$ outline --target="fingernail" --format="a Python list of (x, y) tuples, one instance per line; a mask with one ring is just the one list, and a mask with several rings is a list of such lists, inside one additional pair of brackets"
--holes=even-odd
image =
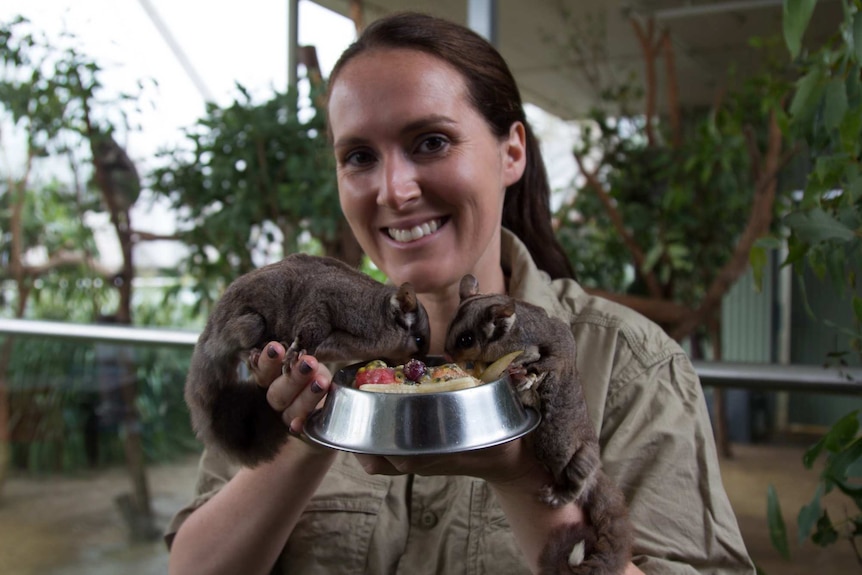
[(312, 392), (316, 394), (322, 392), (322, 388), (317, 381), (313, 381), (310, 387)]
[(275, 359), (278, 355), (278, 351), (271, 345), (267, 347), (267, 354), (270, 358)]
[(311, 367), (305, 360), (301, 361), (299, 366), (299, 370), (301, 374), (305, 375), (311, 372)]

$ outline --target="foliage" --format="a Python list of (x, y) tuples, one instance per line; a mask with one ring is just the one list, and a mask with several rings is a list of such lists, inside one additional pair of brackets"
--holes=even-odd
[(788, 243), (789, 253), (785, 265), (794, 265), (799, 272), (807, 264), (820, 279), (827, 279), (853, 303), (848, 315), (854, 318), (855, 329), (840, 328), (849, 339), (852, 350), (862, 355), (862, 299), (858, 290), (858, 270), (862, 269), (862, 0), (842, 0), (844, 18), (838, 30), (815, 50), (807, 51), (801, 43), (817, 0), (785, 0), (784, 31), (787, 46), (795, 60), (798, 76), (790, 105), (786, 129), (790, 137), (803, 145), (811, 168), (802, 195), (784, 221), (789, 231)]
[[(0, 300), (3, 314), (21, 316), (27, 308), (31, 294), (38, 304), (29, 310), (31, 317), (39, 313), (39, 300), (61, 298), (92, 310), (104, 296), (103, 288), (87, 292), (74, 289), (81, 280), (94, 285), (101, 276), (92, 264), (98, 254), (92, 231), (84, 222), (84, 213), (100, 210), (99, 197), (83, 185), (66, 183), (80, 174), (81, 154), (86, 152), (82, 131), (82, 100), (92, 97), (100, 86), (98, 79), (99, 67), (72, 47), (61, 49), (50, 46), (43, 37), (29, 30), (28, 23), (20, 18), (7, 25), (0, 24), (0, 119), (4, 129), (1, 133), (8, 158), (19, 160), (18, 165), (10, 165), (0, 181), (0, 256), (3, 262), (0, 281), (16, 280), (15, 291), (3, 290)], [(44, 172), (59, 171), (67, 174), (65, 183), (59, 176), (37, 177), (37, 168)]]
[[(93, 229), (89, 224), (92, 218), (112, 219), (104, 189), (93, 187), (93, 138), (116, 134), (115, 126), (127, 124), (121, 105), (129, 97), (102, 98), (101, 67), (75, 47), (75, 37), (65, 36), (50, 42), (20, 17), (7, 24), (0, 23), (0, 136), (5, 159), (0, 187), (0, 316), (88, 323), (121, 307), (116, 271), (101, 267)], [(10, 439), (16, 463), (33, 471), (78, 469), (85, 465), (94, 436), (102, 446), (103, 463), (119, 462), (125, 457), (122, 441), (126, 423), (102, 417), (104, 410), (118, 402), (110, 384), (96, 382), (105, 368), (93, 344), (77, 344), (52, 338), (0, 337), (0, 487), (6, 472), (5, 449)], [(148, 348), (136, 351), (137, 364), (128, 364), (130, 393), (121, 400), (139, 420), (144, 451), (153, 456), (190, 448), (192, 438), (181, 393), (188, 353)], [(163, 318), (169, 310), (162, 306), (149, 319)], [(121, 224), (129, 232), (127, 211)]]
[[(799, 70), (786, 127), (789, 134), (804, 145), (812, 167), (801, 197), (784, 221), (789, 231), (789, 253), (785, 264), (799, 268), (807, 264), (821, 278), (828, 278), (839, 291), (850, 290), (856, 329), (844, 329), (856, 353), (862, 353), (862, 301), (857, 294), (857, 275), (862, 263), (862, 0), (842, 0), (844, 18), (839, 30), (815, 50), (807, 52), (802, 40), (816, 5), (816, 0), (785, 0), (783, 21), (786, 44)], [(859, 435), (859, 411), (854, 411), (836, 422), (824, 437), (803, 455), (804, 466), (810, 470), (821, 454), (826, 454), (818, 485), (811, 501), (800, 510), (796, 520), (799, 544), (807, 540), (823, 548), (845, 539), (851, 544), (861, 566), (862, 560), (856, 541), (862, 532), (862, 439)], [(786, 559), (790, 556), (787, 533), (776, 491), (770, 486), (767, 507), (772, 543)], [(846, 518), (835, 520), (824, 507), (822, 498), (836, 489), (852, 500), (856, 510), (846, 512)]]
[[(746, 139), (746, 131), (762, 134), (776, 101), (776, 88), (763, 77), (746, 83), (726, 96), (716, 109), (692, 111), (687, 115), (682, 142), (674, 146), (665, 124), (661, 124), (662, 135), (651, 143), (646, 136), (643, 117), (620, 118), (605, 110), (594, 109), (590, 123), (585, 126), (583, 144), (573, 152), (581, 158), (602, 157), (602, 163), (597, 173), (622, 220), (645, 256), (641, 268), (634, 270), (634, 280), (625, 285), (602, 283), (603, 277), (584, 276), (586, 283), (609, 290), (647, 295), (643, 276), (648, 273), (658, 277), (663, 295), (688, 305), (696, 305), (703, 297), (714, 276), (731, 255), (737, 238), (744, 228), (756, 185)], [(585, 255), (594, 254), (600, 262), (581, 262), (581, 270), (633, 265), (631, 255), (613, 225), (603, 202), (586, 181), (571, 207), (581, 216), (573, 225), (586, 231), (578, 232), (583, 242), (573, 254), (573, 261), (584, 259), (586, 244), (592, 244)], [(617, 107), (617, 91), (606, 95), (605, 101)], [(619, 263), (609, 266), (608, 259)]]
[[(19, 337), (15, 341), (7, 382), (12, 409), (11, 428), (14, 467), (33, 473), (76, 472), (92, 467), (123, 464), (125, 460), (123, 435), (131, 424), (140, 429), (144, 454), (149, 462), (167, 460), (200, 449), (191, 430), (187, 411), (182, 397), (184, 381), (191, 350), (149, 347), (128, 348), (98, 344)], [(135, 362), (128, 378), (117, 376), (115, 357), (129, 353)], [(123, 383), (136, 389), (134, 412), (127, 411), (122, 392)], [(44, 357), (62, 357), (63, 361), (45, 362)]]
[(318, 109), (300, 110), (295, 92), (278, 93), (268, 101), (258, 105), (241, 85), (234, 104), (222, 109), (211, 103), (205, 116), (187, 133), (187, 146), (164, 152), (168, 164), (154, 172), (153, 191), (170, 199), (181, 218), (181, 238), (192, 250), (179, 271), (195, 279), (193, 289), (202, 305), (216, 298), (226, 282), (260, 265), (298, 250), (305, 233), (321, 241), (331, 240), (337, 233), (341, 216), (335, 183), (333, 159), (326, 142), (326, 130), (322, 112)]
[[(825, 436), (806, 451), (803, 457), (803, 465), (810, 470), (821, 455), (825, 454), (824, 464), (820, 472), (818, 485), (810, 502), (801, 508), (797, 517), (797, 540), (800, 545), (808, 539), (816, 545), (825, 547), (842, 540), (848, 541), (852, 545), (861, 566), (862, 560), (856, 542), (862, 535), (862, 437), (858, 437), (859, 425), (859, 411), (857, 410), (840, 419)], [(770, 528), (770, 537), (773, 545), (785, 559), (790, 559), (790, 548), (787, 530), (776, 491), (770, 485), (767, 502), (767, 516)], [(855, 510), (847, 510), (844, 518), (838, 519), (831, 517), (824, 503), (824, 497), (836, 490), (849, 498), (855, 506)]]
[[(675, 339), (702, 335), (702, 325), (714, 326), (723, 295), (748, 267), (748, 252), (758, 239), (769, 233), (786, 190), (777, 185), (784, 143), (777, 125), (787, 87), (781, 61), (774, 54), (777, 43), (761, 39), (756, 47), (766, 53), (769, 69), (742, 80), (730, 73), (731, 83), (710, 107), (682, 106), (679, 98), (672, 42), (668, 31), (632, 17), (630, 22), (642, 48), (645, 64), (644, 82), (616, 70), (599, 38), (604, 26), (576, 22), (563, 3), (559, 4), (572, 38), (565, 47), (583, 59), (582, 76), (592, 88), (599, 102), (581, 124), (582, 139), (573, 152), (580, 169), (575, 198), (560, 208), (558, 234), (575, 265), (580, 282), (603, 296), (620, 301), (658, 322)], [(655, 62), (664, 61), (664, 91), (668, 101), (659, 105), (659, 73)]]

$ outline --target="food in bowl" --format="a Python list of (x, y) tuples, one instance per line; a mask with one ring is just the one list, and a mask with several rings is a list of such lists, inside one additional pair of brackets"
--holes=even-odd
[[(446, 363), (434, 366), (426, 365), (423, 361), (413, 358), (403, 365), (389, 366), (384, 360), (373, 360), (357, 370), (353, 386), (364, 391), (391, 393), (430, 393), (471, 388), (498, 379), (509, 365), (522, 352), (518, 351), (504, 356), (483, 369), (476, 366), (471, 369), (456, 363)], [(479, 372), (478, 378), (473, 372)]]
[(354, 386), (363, 391), (391, 393), (428, 393), (459, 390), (481, 385), (483, 381), (475, 377), (459, 364), (447, 363), (435, 366), (429, 366), (417, 359), (412, 359), (404, 365), (390, 366), (382, 360), (371, 361), (357, 371)]

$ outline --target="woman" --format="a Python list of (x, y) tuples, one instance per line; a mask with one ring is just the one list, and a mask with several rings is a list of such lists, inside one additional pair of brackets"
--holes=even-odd
[[(476, 276), (483, 292), (506, 293), (541, 306), (570, 324), (579, 346), (578, 363), (590, 415), (600, 438), (604, 468), (625, 493), (635, 531), (634, 558), (625, 573), (754, 573), (721, 483), (707, 414), (697, 377), (682, 350), (657, 327), (628, 309), (588, 296), (576, 283), (550, 226), (549, 190), (537, 142), (529, 129), (515, 82), (500, 55), (477, 35), (451, 22), (407, 13), (377, 21), (344, 53), (330, 76), (328, 111), (342, 210), (366, 254), (395, 283), (412, 281), (430, 317), (431, 353), (442, 354), (444, 334), (458, 304), (460, 278), (468, 272)], [(575, 504), (552, 510), (538, 501), (534, 493), (549, 479), (523, 439), (482, 451), (437, 457), (410, 458), (353, 456), (290, 440), (274, 461), (252, 469), (234, 469), (210, 453), (203, 456), (197, 499), (178, 514), (168, 531), (172, 573), (526, 573), (535, 570), (548, 535), (559, 525), (583, 520)], [(256, 381), (268, 387), (267, 398), (295, 433), (332, 382), (330, 371), (310, 356), (288, 375), (281, 375), (282, 345), (271, 343), (255, 368)]]

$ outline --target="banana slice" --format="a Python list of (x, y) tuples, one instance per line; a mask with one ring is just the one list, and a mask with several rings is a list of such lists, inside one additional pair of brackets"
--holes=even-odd
[(403, 394), (418, 393), (430, 393), (459, 390), (477, 386), (481, 384), (482, 382), (472, 377), (466, 377), (440, 382), (431, 382), (411, 385), (405, 384), (365, 384), (360, 386), (359, 389), (365, 391)]
[(499, 379), (509, 366), (517, 357), (523, 353), (523, 350), (519, 350), (507, 354), (499, 358), (484, 369), (484, 370), (479, 377), (483, 383), (488, 383)]

